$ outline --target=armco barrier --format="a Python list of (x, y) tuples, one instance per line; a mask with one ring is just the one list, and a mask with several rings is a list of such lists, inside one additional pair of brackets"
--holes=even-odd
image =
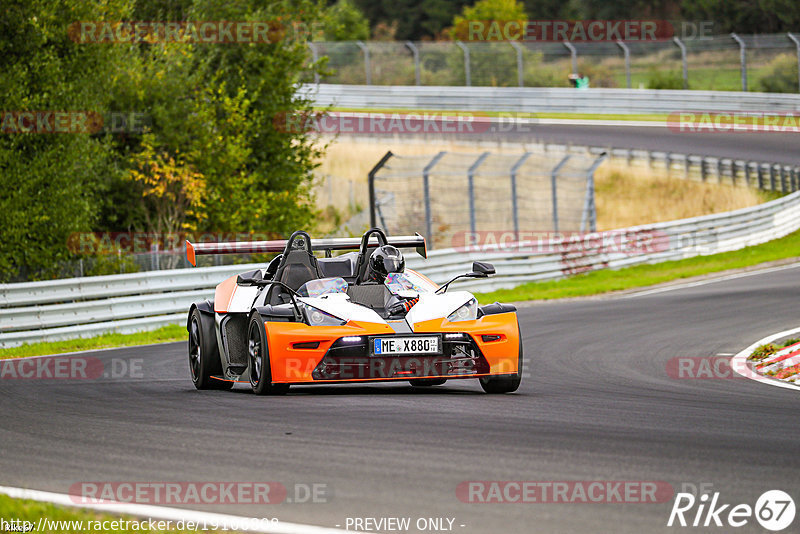
[(354, 109), (408, 109), (432, 111), (456, 110), (463, 111), (502, 111), (522, 113), (569, 112), (579, 113), (636, 114), (686, 112), (759, 112), (788, 113), (800, 111), (800, 95), (767, 93), (718, 91), (619, 89), (598, 89), (579, 90), (567, 88), (500, 87), (384, 86), (330, 84), (305, 84), (299, 93), (314, 100), (317, 106), (335, 106)]
[[(478, 291), (489, 291), (531, 281), (554, 280), (578, 272), (679, 259), (734, 250), (784, 236), (800, 228), (800, 191), (758, 206), (729, 212), (630, 228), (621, 231), (633, 236), (645, 235), (653, 237), (650, 252), (634, 254), (597, 248), (570, 246), (569, 236), (551, 243), (556, 252), (538, 253), (523, 242), (509, 250), (487, 247), (480, 250), (445, 249), (432, 251), (427, 260), (409, 253), (407, 266), (420, 270), (439, 283), (470, 270), (472, 261), (485, 260), (494, 263), (498, 274), (491, 278), (459, 282), (453, 286)], [(214, 286), (227, 276), (258, 267), (253, 264), (165, 271), (0, 285), (0, 346), (7, 347), (23, 343), (91, 336), (110, 331), (129, 332), (183, 322), (191, 302), (212, 297)]]

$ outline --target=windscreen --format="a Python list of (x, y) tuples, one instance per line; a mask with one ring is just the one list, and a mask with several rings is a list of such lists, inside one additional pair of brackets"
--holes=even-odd
[(311, 280), (302, 285), (297, 292), (300, 297), (319, 297), (327, 294), (338, 293), (346, 293), (348, 286), (347, 282), (341, 277), (329, 278)]
[(389, 273), (386, 278), (384, 283), (391, 293), (397, 295), (403, 292), (430, 293), (434, 292), (436, 288), (432, 283), (410, 269), (402, 273)]

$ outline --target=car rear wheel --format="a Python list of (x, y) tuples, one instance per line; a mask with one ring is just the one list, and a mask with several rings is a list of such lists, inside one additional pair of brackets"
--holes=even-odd
[(441, 385), (446, 383), (448, 379), (440, 378), (432, 378), (428, 379), (413, 379), (409, 381), (412, 386), (419, 387), (425, 387)]
[(193, 383), (197, 389), (229, 389), (233, 386), (233, 382), (221, 380), (211, 377), (222, 375), (221, 363), (217, 345), (214, 335), (214, 328), (213, 321), (203, 315), (196, 307), (192, 313), (189, 324), (189, 338), (188, 342), (189, 354), (189, 367)]
[(518, 329), (519, 341), (518, 368), (517, 373), (513, 375), (481, 377), (480, 380), (481, 387), (486, 393), (495, 394), (509, 393), (517, 390), (521, 382), (523, 363), (523, 347), (521, 333)]
[(259, 314), (255, 313), (251, 316), (248, 328), (248, 343), (249, 375), (251, 387), (254, 393), (258, 395), (283, 395), (289, 390), (289, 384), (273, 384), (272, 379), (269, 352), (263, 320)]

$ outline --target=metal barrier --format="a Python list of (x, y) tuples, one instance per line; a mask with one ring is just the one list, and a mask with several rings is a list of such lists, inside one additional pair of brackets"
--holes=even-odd
[[(472, 260), (494, 261), (498, 275), (489, 279), (460, 282), (458, 286), (477, 291), (486, 291), (527, 282), (559, 279), (579, 272), (679, 259), (734, 250), (784, 236), (800, 228), (800, 191), (755, 207), (718, 214), (630, 228), (610, 233), (619, 237), (611, 246), (597, 233), (553, 236), (542, 252), (541, 244), (520, 233), (521, 241), (506, 245), (465, 243), (462, 248), (431, 251), (427, 260), (410, 255), (407, 264), (410, 268), (419, 269), (439, 284), (470, 269)], [(103, 332), (130, 332), (184, 322), (191, 301), (212, 297), (214, 285), (226, 277), (258, 266), (253, 264), (190, 269), (0, 285), (0, 346), (5, 347), (31, 342), (93, 336)], [(626, 250), (617, 246), (627, 240), (642, 244)]]
[(314, 99), (317, 106), (335, 106), (354, 109), (405, 109), (435, 111), (455, 110), (464, 111), (502, 111), (516, 113), (572, 112), (598, 114), (667, 114), (675, 112), (756, 112), (789, 113), (800, 112), (800, 94), (755, 93), (749, 92), (624, 89), (596, 89), (580, 90), (565, 88), (521, 87), (462, 87), (378, 85), (312, 84), (301, 86), (299, 93), (305, 97)]
[(631, 87), (657, 84), (686, 89), (697, 84), (695, 73), (699, 72), (704, 87), (717, 90), (747, 90), (758, 85), (755, 69), (748, 70), (747, 65), (767, 65), (782, 55), (800, 62), (800, 45), (796, 36), (791, 33), (743, 35), (734, 34), (653, 40), (580, 42), (514, 41), (367, 41), (309, 42), (310, 58), (314, 61), (325, 55), (330, 74), (323, 77), (315, 73), (314, 82), (379, 85), (566, 87), (569, 74), (589, 75), (592, 87)]
[(388, 152), (368, 174), (371, 226), (379, 226), (394, 234), (406, 234), (422, 230), (431, 249), (449, 246), (455, 236), (482, 228), (536, 228), (542, 230), (594, 231), (596, 227), (596, 213), (594, 197), (594, 171), (605, 157), (605, 152), (595, 156), (588, 153), (557, 153), (540, 151), (511, 154), (499, 154), (488, 151), (477, 154), (442, 151), (432, 156), (405, 156)]

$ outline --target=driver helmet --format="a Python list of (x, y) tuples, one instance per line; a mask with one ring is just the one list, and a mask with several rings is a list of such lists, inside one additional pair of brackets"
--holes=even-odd
[(396, 247), (389, 245), (384, 245), (377, 248), (371, 255), (369, 259), (368, 266), (367, 279), (379, 283), (383, 283), (389, 273), (403, 273), (405, 266), (405, 261), (402, 254)]

